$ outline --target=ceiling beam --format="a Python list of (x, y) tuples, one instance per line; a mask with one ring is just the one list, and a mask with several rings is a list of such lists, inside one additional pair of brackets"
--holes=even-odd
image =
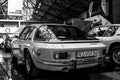
[(5, 0), (3, 3), (2, 1), (2, 5), (6, 4), (8, 1), (9, 0)]
[(1, 2), (0, 3), (0, 9), (3, 15), (5, 12), (4, 8)]
[[(83, 4), (80, 4), (79, 6), (78, 2), (71, 2), (68, 0), (62, 0), (69, 4), (75, 7), (76, 8), (80, 8), (78, 9), (82, 10), (80, 9), (84, 10), (89, 8)], [(84, 8), (85, 9), (83, 9), (83, 8)]]
[(36, 0), (35, 7), (35, 8), (39, 8), (38, 7), (42, 0)]
[(45, 16), (48, 14), (49, 15), (54, 16), (52, 17), (57, 18), (61, 20), (65, 20), (64, 19), (58, 16), (51, 13), (47, 12)]
[[(69, 8), (71, 5), (69, 7), (65, 7), (57, 3), (56, 2), (57, 6), (62, 7), (65, 9), (61, 11), (60, 10), (61, 14), (67, 14), (72, 17), (76, 17), (74, 16), (76, 13), (75, 12), (75, 11)], [(68, 11), (69, 13), (69, 14), (65, 12)], [(70, 14), (72, 13), (75, 14), (73, 15)]]
[(31, 0), (29, 1), (32, 6), (35, 7), (36, 4)]
[(56, 1), (57, 0), (54, 0), (54, 1), (47, 11), (45, 12), (44, 16), (41, 17), (43, 17), (47, 14), (53, 5)]
[(89, 5), (90, 3), (90, 1), (82, 0), (77, 0), (79, 1), (85, 5)]
[[(42, 12), (46, 15), (40, 17), (43, 18), (47, 15), (47, 14), (53, 16), (55, 18), (57, 18), (61, 20), (65, 20), (64, 19), (58, 16), (48, 12), (45, 14), (45, 11), (44, 11), (40, 9), (37, 10), (41, 12)], [(38, 14), (40, 13), (35, 13)]]
[[(35, 10), (39, 12), (39, 11), (43, 12), (44, 15), (40, 17), (42, 18), (40, 19), (44, 18), (48, 18), (45, 16), (49, 15), (53, 17), (53, 18), (57, 18), (61, 20), (64, 20), (65, 18), (63, 16), (63, 19), (61, 15), (63, 14), (67, 16), (66, 19), (68, 18), (71, 17), (71, 18), (74, 17), (74, 18), (80, 15), (80, 13), (86, 10), (88, 10), (89, 5), (89, 1), (80, 0), (74, 1), (70, 0), (71, 1), (67, 0), (61, 0), (65, 2), (63, 3), (70, 4), (67, 6), (63, 5), (58, 2), (57, 1), (57, 0), (52, 1), (50, 5), (45, 3), (45, 2), (42, 1), (44, 0), (38, 0), (36, 1)], [(48, 11), (44, 11), (40, 9), (42, 8), (38, 8), (40, 5), (41, 4), (41, 7), (43, 5), (48, 7), (48, 9), (45, 9)], [(57, 15), (50, 13), (51, 9), (52, 11), (56, 10), (60, 13), (58, 14), (57, 12)], [(57, 7), (52, 7), (55, 5)], [(78, 3), (77, 1), (78, 1), (80, 2)], [(76, 8), (78, 9), (73, 9)]]

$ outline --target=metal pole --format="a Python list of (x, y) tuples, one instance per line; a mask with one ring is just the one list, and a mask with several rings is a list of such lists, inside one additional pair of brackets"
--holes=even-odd
[(1, 63), (0, 62), (0, 66), (5, 73), (8, 77), (9, 79), (10, 77), (7, 72), (3, 67)]

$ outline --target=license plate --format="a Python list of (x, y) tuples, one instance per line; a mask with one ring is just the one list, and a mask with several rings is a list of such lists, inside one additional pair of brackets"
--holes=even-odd
[(78, 51), (76, 55), (77, 58), (82, 58), (93, 57), (97, 57), (99, 53), (98, 52), (97, 50), (90, 50), (86, 51)]

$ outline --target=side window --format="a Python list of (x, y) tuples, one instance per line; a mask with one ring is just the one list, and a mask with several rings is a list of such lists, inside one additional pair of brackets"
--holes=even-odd
[(29, 27), (29, 29), (24, 39), (28, 39), (28, 38), (32, 32), (35, 27), (31, 26), (27, 26)]
[(118, 28), (115, 26), (111, 26), (107, 31), (105, 35), (106, 36), (113, 36), (116, 32)]
[(56, 40), (57, 39), (55, 35), (49, 27), (50, 26), (44, 25), (43, 25), (39, 27), (36, 31), (35, 35), (34, 40), (45, 41)]
[(19, 39), (20, 38), (21, 39), (25, 39), (26, 36), (29, 31), (30, 28), (29, 27), (25, 27), (20, 35)]
[(98, 30), (100, 31), (97, 32), (97, 36), (103, 36), (105, 33), (107, 29), (106, 27), (99, 27)]
[(37, 29), (35, 33), (35, 35), (34, 40), (39, 41), (45, 41), (46, 39), (45, 38), (41, 33), (39, 29)]
[(104, 35), (106, 32), (108, 28), (107, 26), (102, 26), (95, 28), (89, 33), (91, 36), (95, 36), (99, 37)]

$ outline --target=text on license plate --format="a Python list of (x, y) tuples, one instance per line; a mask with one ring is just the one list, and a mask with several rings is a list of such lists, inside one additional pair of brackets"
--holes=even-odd
[(99, 51), (97, 50), (89, 50), (85, 51), (79, 51), (76, 53), (76, 57), (79, 58), (94, 57), (97, 57), (99, 53)]

